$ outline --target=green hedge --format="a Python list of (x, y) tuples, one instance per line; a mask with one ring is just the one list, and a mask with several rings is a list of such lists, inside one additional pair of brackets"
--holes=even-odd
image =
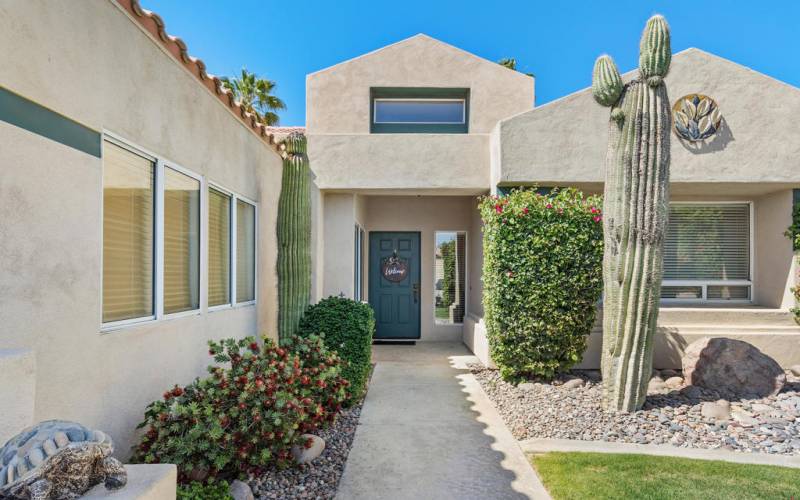
[(303, 336), (318, 334), (324, 335), (323, 341), (328, 348), (336, 351), (341, 358), (347, 362), (340, 375), (350, 382), (350, 404), (362, 398), (371, 367), (371, 347), (375, 324), (372, 308), (367, 304), (341, 297), (331, 296), (308, 308), (300, 323), (299, 334)]
[(601, 295), (603, 243), (601, 205), (600, 197), (586, 197), (575, 189), (565, 189), (546, 196), (530, 190), (516, 190), (506, 197), (483, 197), (479, 206), (484, 225), (483, 252), (484, 307), (491, 355), (506, 380), (516, 381), (533, 376), (549, 378), (579, 362), (585, 349), (586, 339), (595, 321), (596, 305)]

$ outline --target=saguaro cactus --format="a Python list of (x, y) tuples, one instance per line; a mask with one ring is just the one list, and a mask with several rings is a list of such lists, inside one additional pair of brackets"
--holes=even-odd
[(301, 133), (292, 133), (284, 141), (286, 155), (283, 162), (282, 184), (278, 207), (277, 237), (278, 243), (278, 273), (279, 305), (278, 320), (279, 338), (282, 342), (295, 334), (302, 316), (309, 304), (311, 283), (310, 276), (311, 267), (310, 252), (311, 224), (308, 158), (306, 152), (306, 137)]
[(604, 407), (610, 411), (634, 411), (643, 405), (652, 368), (653, 339), (657, 324), (662, 276), (663, 244), (667, 220), (669, 195), (670, 131), (670, 109), (666, 86), (663, 80), (668, 71), (671, 58), (669, 26), (661, 15), (649, 18), (641, 39), (638, 77), (624, 86), (616, 65), (608, 55), (601, 56), (595, 63), (592, 88), (595, 99), (601, 105), (611, 107), (604, 196), (604, 312), (602, 362)]

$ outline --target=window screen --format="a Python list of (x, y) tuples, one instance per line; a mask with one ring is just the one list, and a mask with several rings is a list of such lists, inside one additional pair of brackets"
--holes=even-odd
[(237, 244), (236, 253), (237, 257), (236, 294), (236, 303), (251, 301), (255, 299), (255, 251), (256, 247), (255, 236), (255, 207), (248, 203), (237, 199)]
[(103, 164), (103, 323), (130, 319), (154, 316), (153, 284), (154, 280), (154, 191), (155, 165), (153, 161), (107, 141), (104, 145)]
[(230, 292), (231, 234), (231, 196), (209, 187), (208, 206), (208, 302), (209, 307), (230, 304), (231, 299)]

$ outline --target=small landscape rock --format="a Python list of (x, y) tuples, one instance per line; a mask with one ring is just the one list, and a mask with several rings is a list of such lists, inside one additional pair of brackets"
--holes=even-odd
[(230, 483), (229, 489), (229, 493), (231, 497), (235, 500), (254, 500), (254, 496), (251, 489), (249, 485), (239, 480), (235, 480)]
[(306, 448), (301, 445), (296, 445), (292, 447), (291, 452), (297, 463), (301, 464), (305, 464), (314, 460), (322, 453), (325, 447), (325, 441), (320, 437), (310, 434), (304, 434), (300, 437), (304, 439), (311, 439), (313, 442), (311, 448)]
[(795, 364), (797, 365), (792, 365), (789, 369), (793, 376), (800, 377), (800, 364)]
[(725, 400), (720, 400), (716, 402), (706, 402), (701, 405), (701, 415), (706, 418), (717, 420), (727, 420), (731, 417), (730, 408), (730, 403)]
[(666, 379), (664, 383), (668, 388), (672, 389), (676, 389), (682, 386), (683, 384), (683, 378), (682, 378), (678, 376), (673, 376), (667, 379)]
[(537, 384), (528, 382), (524, 382), (526, 383), (522, 383), (517, 386), (520, 390), (527, 391), (533, 390), (537, 388)]
[(584, 385), (584, 380), (579, 378), (575, 378), (567, 381), (563, 384), (563, 388), (567, 389), (571, 389), (581, 387)]

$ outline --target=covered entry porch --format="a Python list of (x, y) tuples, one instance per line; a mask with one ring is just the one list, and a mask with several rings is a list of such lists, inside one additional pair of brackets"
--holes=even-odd
[(482, 257), (481, 240), (481, 223), (477, 208), (477, 198), (481, 192), (458, 192), (450, 194), (396, 191), (390, 192), (321, 192), (314, 196), (314, 226), (312, 230), (313, 262), (312, 291), (314, 301), (332, 295), (340, 295), (371, 303), (376, 314), (376, 339), (460, 342), (469, 315), (482, 315), (480, 277)]

